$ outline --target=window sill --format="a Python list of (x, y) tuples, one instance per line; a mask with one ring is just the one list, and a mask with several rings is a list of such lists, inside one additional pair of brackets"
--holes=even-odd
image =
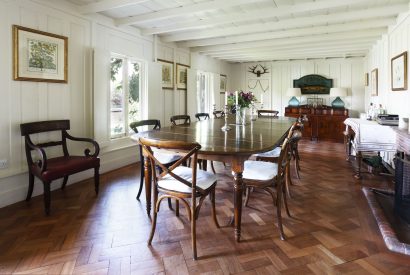
[(129, 136), (125, 136), (125, 137), (118, 138), (110, 140), (105, 146), (101, 148), (101, 154), (105, 154), (111, 152), (129, 148), (132, 147), (136, 147), (137, 145), (131, 140)]

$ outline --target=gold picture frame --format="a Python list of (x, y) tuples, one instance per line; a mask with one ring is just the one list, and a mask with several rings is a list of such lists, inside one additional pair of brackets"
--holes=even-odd
[(187, 88), (187, 69), (191, 67), (190, 66), (178, 63), (176, 65), (176, 84), (177, 90), (186, 90)]
[(369, 74), (367, 73), (365, 73), (364, 83), (366, 87), (369, 86)]
[(37, 30), (16, 25), (12, 25), (13, 41), (13, 79), (21, 81), (49, 82), (58, 83), (68, 83), (68, 38), (64, 36), (54, 34)]
[(392, 91), (398, 91), (407, 90), (407, 51), (404, 52), (396, 56), (391, 59), (391, 87)]
[(371, 96), (378, 96), (378, 69), (376, 68), (371, 71)]
[(157, 62), (162, 65), (161, 81), (162, 85), (162, 89), (174, 89), (174, 64), (173, 62), (161, 59), (157, 59)]

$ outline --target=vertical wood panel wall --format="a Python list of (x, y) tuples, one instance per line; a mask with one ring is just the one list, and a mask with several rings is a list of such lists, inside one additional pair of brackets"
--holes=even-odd
[[(235, 67), (231, 72), (233, 75), (232, 90), (243, 90), (255, 92), (258, 99), (260, 99), (261, 89), (250, 89), (255, 85), (249, 85), (249, 80), (253, 81), (257, 79), (265, 81), (269, 81), (270, 87), (264, 94), (264, 108), (278, 110), (283, 116), (284, 109), (288, 104), (290, 97), (286, 95), (287, 88), (293, 87), (293, 80), (309, 74), (318, 74), (333, 79), (333, 83), (334, 87), (343, 87), (348, 89), (348, 97), (343, 99), (347, 108), (351, 109), (350, 116), (358, 116), (360, 112), (364, 112), (364, 79), (363, 58), (336, 58), (334, 59), (300, 60), (252, 63), (248, 63), (233, 65)], [(249, 72), (249, 68), (260, 63), (269, 69), (269, 73), (262, 75), (259, 79), (253, 74)], [(323, 98), (325, 104), (330, 105), (333, 99), (324, 94)], [(302, 104), (306, 102), (307, 96), (302, 96)]]

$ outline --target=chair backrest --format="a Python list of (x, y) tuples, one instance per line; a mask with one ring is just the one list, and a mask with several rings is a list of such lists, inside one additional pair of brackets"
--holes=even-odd
[[(70, 129), (70, 120), (52, 120), (50, 121), (43, 121), (26, 123), (20, 124), (21, 136), (24, 136), (25, 144), (25, 150), (27, 162), (29, 166), (33, 163), (33, 159), (31, 153), (32, 150), (40, 150), (39, 154), (45, 156), (45, 151), (41, 148), (57, 146), (62, 146), (62, 149), (64, 156), (69, 156), (66, 139), (68, 134), (66, 131)], [(34, 144), (29, 136), (32, 134), (43, 133), (48, 132), (52, 132), (54, 131), (61, 131), (61, 139), (47, 142)], [(42, 157), (42, 162), (41, 166), (45, 169), (47, 165)], [(37, 148), (40, 147), (40, 149)]]
[(210, 117), (208, 113), (196, 113), (195, 116), (198, 121), (210, 119)]
[(225, 115), (224, 111), (213, 111), (214, 118), (223, 118)]
[[(162, 171), (160, 175), (155, 174), (158, 169), (152, 169), (152, 176), (155, 186), (158, 180), (159, 179), (167, 175), (172, 177), (178, 181), (192, 188), (193, 194), (197, 191), (201, 192), (202, 190), (196, 187), (197, 161), (197, 156), (201, 146), (199, 143), (190, 143), (181, 141), (169, 140), (157, 140), (140, 137), (139, 142), (142, 147), (145, 154), (150, 160), (151, 167), (159, 167), (161, 171)], [(187, 152), (185, 155), (171, 166), (169, 167), (159, 161), (155, 156), (152, 149), (153, 147), (158, 149), (173, 150), (180, 152)], [(192, 182), (190, 182), (173, 173), (172, 171), (179, 166), (188, 161), (191, 157), (192, 178)]]
[[(190, 116), (188, 115), (174, 115), (176, 116), (171, 116), (170, 120), (173, 126), (181, 125), (185, 125), (190, 124)], [(180, 121), (184, 121), (183, 122), (179, 123)]]
[(280, 182), (282, 183), (283, 180), (285, 180), (285, 176), (286, 166), (289, 164), (290, 160), (289, 156), (291, 156), (290, 153), (290, 148), (289, 139), (287, 138), (286, 137), (281, 146), (281, 150), (278, 161), (278, 177), (280, 177)]
[(258, 113), (258, 117), (278, 117), (279, 111), (273, 110), (258, 110), (257, 113)]
[(135, 133), (139, 133), (138, 127), (148, 126), (153, 126), (152, 130), (158, 129), (162, 129), (161, 128), (160, 120), (153, 119), (149, 119), (147, 120), (143, 120), (137, 121), (130, 123), (130, 127)]
[[(66, 141), (67, 133), (66, 131), (70, 129), (70, 120), (53, 120), (49, 121), (43, 121), (26, 123), (20, 124), (21, 135), (24, 136), (25, 140), (26, 155), (29, 163), (32, 163), (30, 151), (34, 149), (29, 145), (35, 145), (39, 147), (43, 147), (62, 146), (63, 152), (65, 156), (68, 156), (67, 144)], [(29, 136), (32, 134), (43, 133), (48, 132), (52, 132), (55, 131), (61, 131), (61, 140), (52, 141), (41, 143), (34, 144)]]

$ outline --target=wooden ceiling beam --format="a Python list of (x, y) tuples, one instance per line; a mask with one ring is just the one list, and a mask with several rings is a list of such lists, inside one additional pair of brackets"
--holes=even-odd
[(181, 6), (179, 7), (161, 10), (155, 12), (138, 15), (129, 17), (121, 18), (115, 20), (115, 24), (118, 26), (131, 25), (146, 22), (167, 19), (187, 15), (194, 13), (202, 12), (212, 10), (223, 9), (241, 5), (250, 4), (258, 2), (265, 2), (268, 0), (226, 0), (222, 1), (215, 0), (209, 1), (196, 3), (191, 5)]
[(364, 57), (368, 51), (365, 50), (353, 50), (341, 52), (335, 51), (313, 52), (304, 54), (300, 54), (292, 52), (288, 53), (282, 53), (275, 55), (255, 55), (243, 56), (235, 58), (219, 58), (217, 59), (232, 62), (254, 62), (263, 61), (282, 60), (305, 59), (326, 58), (330, 58), (341, 57), (339, 58), (348, 57)]
[(277, 22), (261, 23), (252, 24), (223, 28), (208, 28), (204, 30), (200, 30), (185, 32), (163, 36), (160, 38), (164, 42), (171, 42), (191, 40), (218, 37), (222, 37), (260, 32), (260, 33), (278, 30), (318, 25), (330, 24), (375, 18), (379, 17), (382, 18), (393, 16), (397, 16), (397, 14), (405, 10), (408, 10), (408, 4), (397, 4), (393, 5), (364, 9), (356, 10), (348, 12), (341, 12), (324, 15), (299, 17), (295, 18), (281, 20)]
[(231, 57), (242, 54), (267, 53), (290, 50), (296, 50), (302, 52), (313, 49), (317, 49), (326, 50), (336, 48), (340, 48), (349, 46), (350, 47), (361, 47), (366, 46), (369, 50), (374, 41), (373, 39), (362, 39), (358, 40), (335, 41), (330, 43), (309, 43), (307, 50), (305, 45), (286, 45), (279, 47), (271, 47), (251, 49), (236, 50), (232, 51), (218, 52), (207, 53), (208, 56), (213, 57)]
[(218, 45), (247, 42), (265, 40), (269, 39), (288, 38), (292, 37), (303, 36), (308, 33), (312, 35), (319, 34), (343, 32), (350, 31), (386, 27), (394, 23), (396, 19), (395, 17), (389, 17), (384, 19), (375, 19), (363, 21), (358, 21), (342, 24), (336, 24), (324, 26), (301, 28), (292, 29), (280, 31), (268, 32), (244, 35), (232, 36), (198, 40), (193, 40), (185, 42), (178, 42), (177, 45), (182, 48), (195, 47), (214, 45)]
[(126, 6), (137, 4), (139, 4), (150, 1), (151, 0), (103, 0), (96, 2), (85, 5), (80, 6), (78, 9), (80, 13), (84, 14), (95, 13), (114, 9)]
[(145, 35), (159, 34), (185, 30), (189, 30), (201, 28), (210, 27), (217, 25), (247, 21), (289, 16), (293, 14), (312, 12), (325, 9), (341, 7), (346, 7), (350, 5), (374, 4), (374, 0), (346, 0), (342, 1), (338, 0), (322, 0), (315, 2), (308, 2), (292, 5), (286, 5), (278, 7), (267, 7), (262, 10), (259, 9), (247, 12), (245, 16), (240, 12), (231, 14), (227, 14), (223, 16), (201, 20), (184, 20), (172, 25), (156, 28), (148, 28), (142, 29), (142, 34)]
[(376, 38), (380, 36), (387, 31), (387, 28), (377, 28), (377, 29), (346, 32), (340, 33), (327, 34), (317, 35), (311, 35), (307, 34), (307, 36), (290, 38), (277, 39), (273, 39), (253, 42), (247, 42), (234, 44), (210, 46), (191, 48), (191, 52), (199, 52), (203, 53), (219, 51), (240, 49), (244, 49), (262, 47), (285, 45), (304, 44), (308, 46), (308, 43), (315, 42), (323, 42), (328, 41), (349, 39), (371, 37)]

